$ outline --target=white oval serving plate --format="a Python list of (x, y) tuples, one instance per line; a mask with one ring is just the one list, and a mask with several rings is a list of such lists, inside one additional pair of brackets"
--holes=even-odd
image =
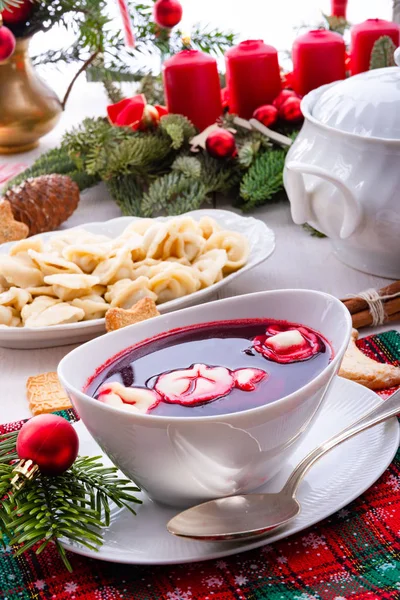
[[(250, 253), (248, 262), (245, 266), (209, 287), (198, 291), (192, 294), (165, 303), (158, 306), (160, 312), (165, 313), (204, 302), (212, 296), (223, 287), (239, 276), (265, 261), (273, 253), (275, 246), (275, 236), (272, 230), (261, 221), (252, 217), (244, 217), (233, 212), (216, 209), (202, 209), (185, 214), (199, 220), (202, 216), (211, 216), (222, 228), (239, 232), (246, 236), (250, 244)], [(89, 321), (39, 328), (14, 327), (0, 326), (0, 346), (10, 348), (29, 349), (50, 347), (81, 343), (104, 333), (104, 319), (96, 319)], [(92, 233), (106, 235), (113, 238), (119, 236), (129, 224), (140, 219), (139, 217), (122, 217), (103, 222), (96, 222), (84, 224), (72, 229), (84, 229)], [(7, 254), (15, 242), (0, 245), (0, 254)], [(61, 234), (60, 230), (39, 235), (45, 239)], [(175, 217), (157, 217), (156, 221), (167, 221)]]

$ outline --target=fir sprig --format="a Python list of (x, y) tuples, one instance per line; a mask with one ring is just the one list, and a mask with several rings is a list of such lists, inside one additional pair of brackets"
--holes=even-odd
[(16, 444), (18, 433), (0, 435), (0, 532), (9, 538), (9, 544), (16, 548), (16, 556), (34, 547), (37, 554), (41, 553), (50, 542), (54, 542), (67, 569), (71, 572), (72, 568), (61, 542), (64, 539), (96, 551), (102, 545), (102, 529), (110, 524), (110, 502), (121, 508), (125, 508), (136, 515), (131, 503), (140, 503), (135, 494), (140, 490), (131, 481), (119, 478), (116, 467), (104, 467), (100, 461), (100, 457), (78, 457), (70, 469), (58, 476), (47, 476), (40, 474), (32, 480), (26, 481), (20, 490), (14, 490), (11, 483), (14, 473), (15, 461), (18, 457), (16, 451)]
[(249, 210), (269, 200), (278, 192), (283, 188), (283, 170), (286, 153), (283, 149), (275, 149), (270, 151), (264, 152), (257, 157), (244, 176), (240, 186), (240, 194), (244, 201), (243, 209)]

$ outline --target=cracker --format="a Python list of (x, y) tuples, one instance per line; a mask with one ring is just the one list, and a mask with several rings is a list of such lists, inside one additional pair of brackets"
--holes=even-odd
[(356, 341), (359, 335), (357, 330), (353, 329), (350, 342), (345, 354), (338, 374), (343, 377), (354, 381), (370, 389), (379, 390), (390, 388), (394, 386), (400, 385), (400, 368), (387, 364), (378, 362), (368, 357), (357, 347)]
[(29, 377), (26, 384), (27, 394), (30, 409), (33, 415), (48, 413), (72, 408), (72, 405), (59, 380), (56, 372), (47, 372), (35, 376)]
[(26, 224), (16, 221), (14, 218), (11, 206), (9, 202), (5, 200), (0, 202), (0, 243), (16, 241), (26, 238), (29, 234), (29, 229)]
[(154, 301), (150, 298), (146, 297), (138, 301), (131, 309), (111, 308), (106, 312), (105, 317), (106, 331), (108, 332), (113, 331), (160, 315)]

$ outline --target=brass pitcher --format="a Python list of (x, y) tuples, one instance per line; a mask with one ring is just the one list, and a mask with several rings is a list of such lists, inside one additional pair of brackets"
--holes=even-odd
[(8, 154), (28, 151), (38, 145), (39, 139), (53, 129), (60, 117), (62, 110), (61, 103), (56, 95), (37, 75), (30, 60), (28, 52), (30, 37), (17, 40), (15, 52), (9, 59), (0, 63), (0, 154)]

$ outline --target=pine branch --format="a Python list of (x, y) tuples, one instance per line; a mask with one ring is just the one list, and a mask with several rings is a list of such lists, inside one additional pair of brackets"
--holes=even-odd
[(128, 509), (132, 514), (136, 514), (130, 503), (141, 503), (134, 495), (140, 490), (131, 481), (119, 478), (115, 467), (104, 467), (99, 461), (99, 457), (79, 457), (68, 471), (58, 476), (45, 476), (40, 474), (33, 479), (26, 481), (21, 489), (13, 490), (11, 483), (14, 473), (14, 464), (3, 464), (2, 459), (14, 457), (18, 433), (0, 435), (0, 533), (10, 538), (9, 545), (18, 546), (17, 555), (21, 554), (34, 547), (37, 554), (41, 553), (50, 542), (55, 542), (64, 563), (68, 570), (72, 570), (66, 554), (59, 541), (65, 539), (96, 551), (102, 543), (102, 529), (110, 524), (110, 502), (114, 503), (117, 507)]
[(141, 209), (141, 204), (144, 192), (144, 186), (140, 183), (138, 178), (134, 178), (130, 175), (114, 177), (105, 183), (113, 199), (121, 209), (124, 216), (142, 216)]
[(280, 149), (266, 151), (258, 156), (243, 178), (240, 187), (240, 195), (245, 201), (242, 207), (245, 210), (249, 210), (257, 206), (265, 203), (273, 198), (273, 196), (283, 188), (283, 170), (286, 152)]
[(171, 167), (172, 170), (182, 173), (185, 177), (195, 179), (200, 179), (202, 171), (202, 166), (200, 161), (196, 157), (186, 156), (182, 155), (177, 157), (173, 163)]
[(173, 171), (161, 177), (160, 177), (150, 184), (148, 192), (144, 194), (141, 206), (141, 212), (142, 216), (149, 217), (164, 211), (168, 214), (178, 214), (199, 208), (207, 199), (207, 189), (201, 181), (195, 180), (191, 180), (181, 173)]
[(170, 114), (163, 116), (160, 120), (160, 124), (159, 128), (161, 133), (165, 133), (172, 141), (171, 147), (176, 150), (180, 149), (183, 145), (188, 143), (191, 138), (197, 133), (196, 129), (190, 121), (182, 115)]
[(394, 54), (396, 47), (392, 40), (389, 36), (381, 36), (375, 43), (371, 52), (370, 67), (369, 65), (370, 70), (387, 67), (395, 66)]
[(32, 166), (21, 173), (7, 183), (6, 190), (21, 183), (29, 178), (47, 174), (60, 174), (67, 175), (73, 179), (78, 185), (81, 191), (90, 187), (99, 182), (99, 177), (89, 175), (85, 172), (77, 170), (76, 165), (63, 148), (55, 148), (42, 155)]
[(69, 84), (61, 104), (62, 109), (65, 110), (66, 103), (72, 91), (74, 85), (76, 81), (79, 77), (93, 62), (99, 54), (100, 50), (98, 49), (92, 53), (88, 59), (84, 62), (78, 70)]

